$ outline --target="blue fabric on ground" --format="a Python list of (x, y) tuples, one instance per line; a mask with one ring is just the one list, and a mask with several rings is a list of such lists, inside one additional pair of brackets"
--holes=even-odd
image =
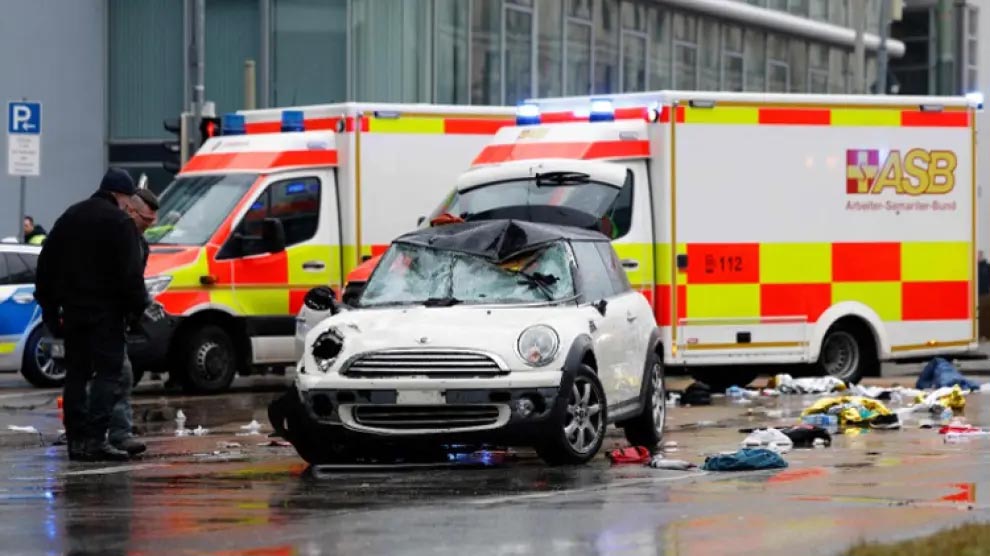
[(978, 390), (980, 385), (967, 379), (958, 371), (954, 365), (944, 358), (936, 357), (931, 360), (924, 368), (917, 380), (916, 384), (916, 388), (921, 390), (934, 388), (949, 387), (957, 385), (964, 389), (973, 390)]
[(781, 468), (789, 467), (787, 462), (776, 452), (763, 448), (743, 448), (732, 454), (723, 454), (707, 457), (702, 467), (703, 470), (712, 471), (739, 471)]

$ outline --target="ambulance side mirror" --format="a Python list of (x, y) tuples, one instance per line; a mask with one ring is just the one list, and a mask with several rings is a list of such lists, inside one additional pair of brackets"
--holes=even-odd
[(285, 250), (286, 243), (284, 227), (281, 221), (276, 218), (265, 218), (262, 222), (262, 241), (265, 246), (267, 251), (271, 253), (277, 253)]

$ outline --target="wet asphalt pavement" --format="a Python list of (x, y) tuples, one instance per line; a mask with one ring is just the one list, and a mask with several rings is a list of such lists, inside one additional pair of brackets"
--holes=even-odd
[[(483, 468), (339, 471), (315, 476), (289, 447), (271, 446), (265, 408), (287, 379), (255, 379), (224, 396), (190, 398), (164, 394), (159, 385), (142, 386), (135, 400), (136, 419), (145, 429), (151, 455), (127, 464), (68, 463), (64, 448), (29, 443), (0, 447), (0, 535), (3, 554), (193, 554), (242, 555), (513, 554), (705, 555), (720, 554), (835, 554), (860, 539), (892, 540), (924, 534), (964, 520), (990, 520), (990, 438), (947, 445), (936, 431), (909, 422), (899, 431), (866, 430), (858, 435), (836, 435), (831, 447), (790, 451), (787, 469), (736, 473), (655, 470), (638, 465), (611, 466), (603, 455), (581, 468), (547, 468), (530, 453), (520, 452), (501, 464)], [(667, 439), (678, 444), (667, 456), (702, 464), (705, 454), (736, 449), (745, 435), (738, 428), (795, 423), (801, 410), (818, 396), (789, 396), (740, 406), (718, 398), (712, 406), (670, 409)], [(54, 392), (26, 388), (16, 375), (0, 376), (0, 425), (36, 426), (46, 443), (60, 429)], [(990, 394), (969, 394), (964, 415), (971, 424), (990, 427)], [(174, 412), (181, 408), (187, 417), (186, 428), (209, 428), (206, 436), (174, 437)], [(240, 427), (255, 419), (264, 426), (260, 435), (249, 435)], [(869, 382), (913, 384), (908, 374)], [(760, 407), (783, 410), (783, 419), (766, 418)], [(605, 448), (624, 445), (622, 437), (612, 434)], [(690, 380), (671, 378), (670, 388), (684, 387)]]

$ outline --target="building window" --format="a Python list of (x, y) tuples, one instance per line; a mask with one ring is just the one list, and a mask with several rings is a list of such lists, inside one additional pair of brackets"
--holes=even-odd
[(978, 27), (979, 11), (973, 7), (969, 7), (966, 11), (967, 27), (967, 34), (966, 43), (967, 47), (966, 62), (967, 71), (965, 78), (965, 90), (962, 92), (974, 91), (979, 88), (978, 77), (978, 54), (979, 44)]
[(700, 29), (700, 64), (699, 89), (704, 90), (718, 90), (720, 83), (720, 43), (719, 24), (715, 19), (703, 18), (699, 21)]
[(502, 7), (500, 2), (491, 2), (487, 0), (472, 0), (471, 53), (471, 100), (472, 104), (491, 105), (501, 104), (501, 29), (502, 25), (501, 18)]
[(519, 5), (522, 1), (517, 0), (515, 4), (506, 3), (504, 15), (505, 26), (504, 31), (503, 52), (505, 83), (503, 103), (512, 105), (533, 96), (533, 70), (534, 34), (532, 7)]
[(788, 11), (788, 0), (767, 0), (767, 7), (770, 9), (780, 11)]
[(849, 89), (850, 53), (840, 48), (832, 47), (829, 53), (829, 67), (828, 92), (832, 94), (842, 94), (847, 93)]
[(593, 86), (594, 93), (610, 93), (615, 92), (620, 88), (619, 77), (619, 59), (620, 55), (619, 40), (620, 26), (618, 0), (596, 0), (595, 5), (598, 9), (599, 19), (595, 23), (594, 42), (595, 44)]
[(652, 40), (650, 62), (650, 77), (648, 87), (652, 90), (671, 88), (671, 40), (672, 34), (670, 30), (670, 12), (660, 8), (651, 7), (653, 27), (650, 34)]
[[(347, 0), (333, 0), (329, 2), (314, 0), (277, 0), (273, 4), (272, 24), (273, 28), (272, 53), (272, 106), (278, 106), (338, 102), (346, 100)], [(299, 60), (307, 60), (307, 64), (300, 64)]]
[(827, 47), (821, 44), (815, 43), (808, 44), (809, 62), (809, 74), (808, 91), (812, 93), (828, 93), (829, 62), (829, 52)]
[(569, 7), (566, 22), (565, 77), (565, 94), (572, 95), (587, 95), (592, 93), (592, 77), (593, 31), (591, 4), (591, 0), (569, 0)]
[[(809, 6), (809, 17), (814, 20), (819, 21), (829, 21), (829, 0), (811, 0)], [(837, 4), (842, 3), (842, 0), (832, 2)]]
[(674, 57), (673, 88), (683, 90), (696, 90), (698, 82), (698, 55), (697, 32), (697, 17), (676, 13), (673, 18)]
[(788, 92), (789, 88), (790, 74), (788, 43), (787, 39), (781, 36), (772, 34), (768, 34), (767, 39), (767, 91), (781, 93)]
[(847, 0), (828, 0), (828, 21), (833, 24), (845, 27), (848, 26), (848, 13)]
[(722, 64), (721, 89), (732, 92), (740, 92), (744, 90), (744, 61), (743, 28), (726, 24), (722, 29), (723, 33), (722, 44)]
[[(306, 4), (308, 8), (298, 12), (296, 25), (303, 29), (317, 28), (322, 31), (305, 34), (312, 42), (306, 50), (297, 49), (285, 54), (285, 65), (304, 75), (305, 83), (343, 80), (343, 72), (323, 69), (316, 71), (308, 63), (300, 63), (300, 60), (321, 60), (329, 56), (322, 54), (330, 47), (328, 42), (317, 39), (326, 27), (322, 22), (330, 7), (340, 12), (335, 21), (345, 21), (344, 15), (349, 4), (352, 19), (351, 36), (351, 63), (352, 80), (350, 97), (366, 101), (389, 102), (426, 102), (433, 98), (432, 70), (434, 41), (432, 32), (423, 33), (423, 29), (432, 30), (433, 21), (431, 3), (427, 0), (410, 0), (399, 2), (384, 2), (376, 0), (334, 0), (330, 3), (319, 0), (292, 0), (292, 3)], [(278, 93), (277, 103), (281, 105), (300, 104), (291, 98), (291, 92)], [(346, 51), (346, 31), (338, 36), (345, 42), (330, 49), (334, 57)]]
[(647, 86), (648, 48), (648, 14), (646, 5), (626, 1), (621, 4), (622, 33), (620, 42), (622, 53), (622, 92), (628, 92), (646, 91)]
[(809, 7), (808, 0), (789, 0), (787, 9), (791, 14), (796, 15), (802, 17), (808, 17), (809, 13)]
[(752, 92), (762, 92), (766, 90), (766, 35), (763, 31), (755, 29), (746, 29), (744, 33), (745, 44), (744, 57), (745, 74), (744, 83), (744, 90)]
[(468, 67), (469, 39), (469, 3), (459, 0), (437, 0), (436, 5), (435, 22), (436, 34), (435, 67), (444, 69), (436, 72), (436, 102), (445, 103), (465, 104), (469, 102), (468, 88), (469, 84)]
[(538, 95), (542, 97), (550, 97), (564, 95), (563, 86), (564, 45), (563, 40), (563, 7), (559, 0), (538, 0), (537, 10), (539, 30), (538, 43)]
[(807, 92), (808, 88), (807, 82), (808, 70), (808, 55), (807, 44), (803, 41), (799, 39), (790, 39), (788, 43), (788, 51), (790, 55), (789, 66), (789, 91), (797, 93)]
[[(235, 0), (212, 0), (205, 5), (206, 59), (205, 85), (209, 100), (214, 101), (216, 112), (221, 114), (246, 108), (244, 94), (244, 64), (246, 60), (258, 60), (260, 48), (259, 33), (245, 33), (243, 29), (259, 29), (259, 7), (257, 3), (246, 3)], [(346, 70), (345, 59), (342, 55), (339, 59), (338, 71)], [(341, 84), (339, 100), (343, 100), (347, 90)], [(331, 91), (318, 90), (314, 93), (322, 93), (325, 97)], [(256, 87), (254, 92), (256, 99), (259, 92)]]

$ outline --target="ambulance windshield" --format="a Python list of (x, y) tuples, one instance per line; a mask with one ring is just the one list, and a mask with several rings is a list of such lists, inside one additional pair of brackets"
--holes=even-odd
[[(631, 213), (632, 172), (628, 172), (626, 183), (622, 186), (592, 180), (585, 174), (574, 172), (555, 172), (545, 174), (487, 183), (460, 190), (454, 189), (422, 224), (424, 228), (443, 215), (449, 215), (468, 221), (499, 219), (511, 219), (571, 226), (587, 229), (599, 229), (603, 220), (628, 219)], [(611, 231), (599, 230), (612, 237)]]
[(209, 240), (223, 221), (232, 211), (257, 179), (257, 174), (231, 174), (227, 175), (209, 175), (178, 178), (167, 188), (161, 197), (157, 224), (145, 231), (145, 237), (149, 244), (166, 245), (203, 245)]

